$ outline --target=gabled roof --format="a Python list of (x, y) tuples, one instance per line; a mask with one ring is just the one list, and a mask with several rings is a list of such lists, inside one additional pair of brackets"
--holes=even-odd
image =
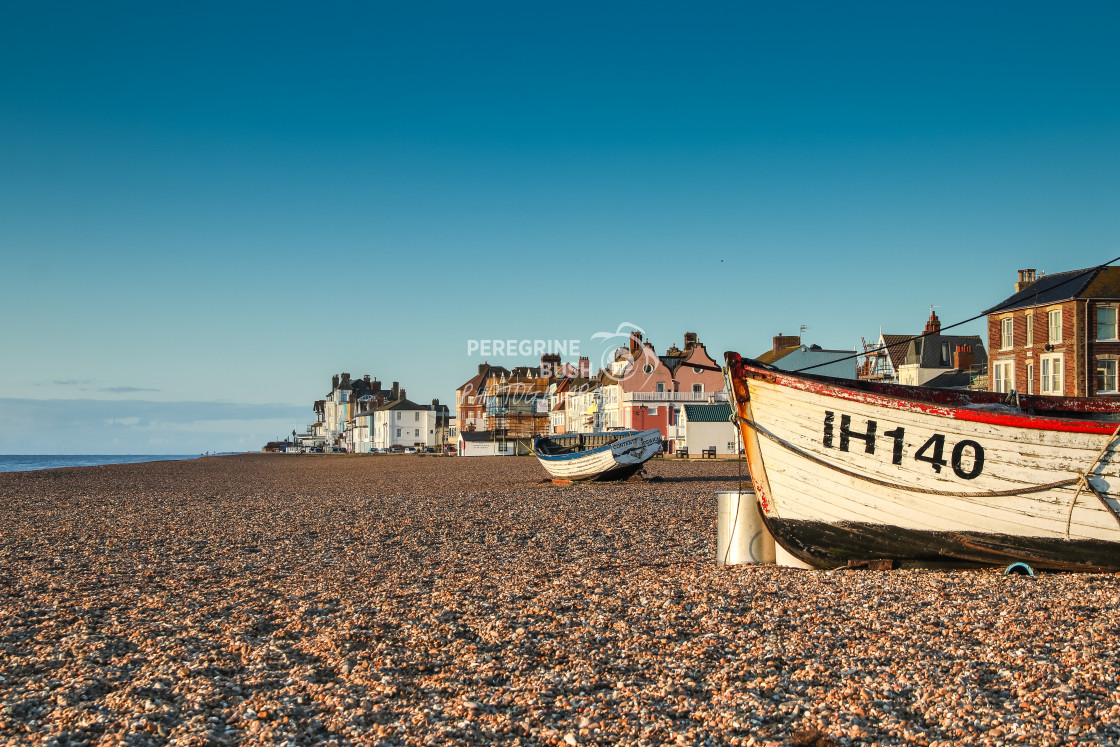
[(887, 352), (893, 368), (897, 371), (898, 366), (901, 365), (905, 358), (908, 349), (911, 336), (907, 335), (895, 335), (881, 334), (882, 340)]
[(721, 403), (719, 404), (688, 404), (684, 405), (685, 417), (689, 422), (730, 422), (732, 412), (730, 403)]
[(984, 311), (984, 315), (1058, 303), (1077, 298), (1085, 297), (1114, 299), (1120, 297), (1120, 267), (1100, 267), (1064, 272), (1041, 276), (1025, 288), (996, 305)]
[(479, 366), (479, 372), (458, 388), (460, 390), (469, 389), (474, 392), (481, 392), (486, 381), (491, 378), (495, 378), (508, 377), (511, 372), (506, 368), (485, 363)]

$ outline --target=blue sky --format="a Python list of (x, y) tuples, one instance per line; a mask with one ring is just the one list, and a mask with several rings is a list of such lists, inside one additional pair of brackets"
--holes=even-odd
[(579, 339), (595, 359), (594, 334), (632, 321), (661, 349), (696, 330), (711, 352), (761, 353), (774, 335), (807, 325), (806, 340), (830, 348), (856, 348), (862, 336), (920, 331), (932, 304), (945, 324), (973, 316), (1010, 294), (1017, 268), (1068, 271), (1120, 256), (1120, 58), (1114, 52), (1120, 9), (1115, 3), (711, 3), (689, 7), (682, 3), (217, 3), (163, 4), (110, 2), (95, 4), (0, 3), (0, 345), (0, 453), (185, 453), (247, 449), (307, 424), (336, 371), (400, 381), (412, 399), (449, 401), (482, 359), (466, 353), (471, 339)]

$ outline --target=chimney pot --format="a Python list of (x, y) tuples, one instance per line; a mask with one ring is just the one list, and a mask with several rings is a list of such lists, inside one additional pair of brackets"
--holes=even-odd
[(1032, 268), (1020, 269), (1018, 272), (1018, 280), (1015, 285), (1015, 291), (1018, 292), (1025, 288), (1036, 280), (1036, 269)]

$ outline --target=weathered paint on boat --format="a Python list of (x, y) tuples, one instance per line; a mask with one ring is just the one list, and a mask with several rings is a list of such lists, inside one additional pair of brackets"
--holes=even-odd
[(1120, 472), (1116, 460), (1120, 405), (1116, 400), (1039, 397), (1020, 397), (1017, 408), (1005, 405), (998, 393), (926, 389), (782, 372), (728, 352), (726, 359), (748, 462), (762, 514), (779, 544), (798, 558), (822, 568), (857, 560), (888, 557), (904, 565), (981, 564), (1004, 565), (1020, 560), (1040, 568), (1076, 570), (1120, 570)]
[(611, 480), (624, 479), (631, 476), (641, 469), (642, 465), (661, 449), (662, 439), (659, 429), (641, 431), (625, 431), (538, 438), (534, 443), (534, 452), (543, 465), (555, 478), (571, 480)]

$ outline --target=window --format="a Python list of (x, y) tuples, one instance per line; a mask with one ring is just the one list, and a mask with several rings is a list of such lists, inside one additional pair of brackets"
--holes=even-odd
[(1026, 337), (1025, 342), (1025, 346), (1031, 346), (1034, 344), (1033, 333), (1033, 312), (1029, 312), (1025, 318)]
[(950, 342), (941, 342), (940, 361), (939, 365), (943, 366), (947, 366), (951, 365), (950, 346)]
[(1014, 361), (998, 361), (993, 364), (992, 369), (992, 391), (1003, 393), (1009, 393), (1014, 386), (1013, 365), (1014, 367)]
[(702, 373), (703, 369), (698, 366), (694, 366), (692, 371), (696, 374), (698, 374)]
[(652, 364), (647, 363), (643, 367), (643, 372), (647, 374), (651, 374), (653, 372), (654, 368)]
[(651, 415), (657, 415), (658, 413), (658, 407), (656, 406), (650, 406), (649, 409), (648, 414)]
[(398, 428), (396, 430), (396, 437), (399, 438), (401, 437), (401, 430), (402, 429)]
[(692, 384), (692, 392), (695, 394), (702, 394), (704, 390), (702, 384)]
[(1060, 309), (1048, 312), (1048, 343), (1062, 343), (1062, 312)]
[(1026, 377), (1026, 394), (1034, 394), (1034, 363), (1027, 363), (1025, 367)]
[(1097, 327), (1096, 340), (1117, 340), (1117, 306), (1101, 306), (1097, 308)]
[(1040, 357), (1040, 392), (1044, 394), (1059, 395), (1064, 393), (1063, 364), (1063, 355), (1049, 355)]
[(1117, 359), (1098, 358), (1096, 364), (1097, 388), (1097, 393), (1106, 393), (1113, 394), (1117, 393)]
[(414, 413), (414, 419), (415, 421), (419, 421), (419, 412), (415, 412), (417, 413)]
[(418, 437), (420, 436), (420, 429), (415, 429), (415, 436)]
[(396, 414), (396, 418), (399, 422), (402, 418), (402, 413), (398, 411)]
[(665, 391), (665, 386), (664, 382), (658, 382), (656, 385), (656, 392), (659, 394), (663, 394)]
[(1014, 347), (1013, 338), (1013, 317), (1008, 317), (1001, 320), (1001, 349), (1010, 349)]

